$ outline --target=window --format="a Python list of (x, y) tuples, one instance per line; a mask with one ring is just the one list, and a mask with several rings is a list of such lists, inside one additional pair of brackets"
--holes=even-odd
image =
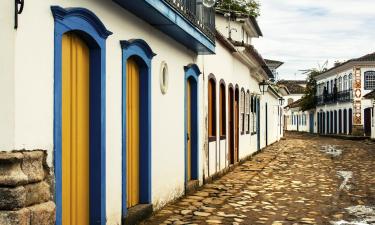
[(216, 137), (216, 93), (216, 83), (214, 79), (212, 78), (210, 78), (208, 84), (208, 133), (209, 137)]
[(343, 91), (349, 90), (348, 89), (348, 78), (346, 74), (343, 79)]
[(338, 82), (338, 91), (342, 91), (342, 77), (339, 77)]
[(246, 116), (245, 121), (245, 128), (247, 133), (251, 132), (250, 131), (250, 93), (251, 92), (247, 91), (245, 101), (245, 112)]
[(331, 80), (330, 89), (330, 93), (333, 93), (333, 89), (334, 85), (333, 84), (333, 80)]
[(240, 120), (241, 130), (241, 134), (243, 134), (245, 130), (245, 93), (243, 89), (241, 90), (240, 103)]
[(368, 71), (364, 73), (364, 81), (365, 85), (364, 85), (365, 90), (374, 90), (375, 88), (375, 71)]
[(226, 84), (222, 83), (220, 85), (220, 103), (219, 110), (220, 116), (219, 114), (220, 128), (220, 135), (221, 137), (225, 137), (226, 135), (226, 98), (225, 85)]
[(348, 86), (350, 87), (348, 87), (350, 91), (351, 90), (353, 89), (353, 84), (352, 75), (350, 72), (349, 76), (348, 81), (349, 79), (348, 83), (350, 84)]

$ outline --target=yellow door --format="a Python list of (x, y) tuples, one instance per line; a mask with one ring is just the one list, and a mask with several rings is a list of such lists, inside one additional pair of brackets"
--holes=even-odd
[(129, 208), (138, 204), (139, 204), (139, 129), (139, 116), (140, 110), (139, 97), (140, 93), (139, 88), (139, 68), (137, 64), (134, 59), (129, 59), (127, 62), (126, 87), (126, 140), (127, 180), (127, 207)]
[(187, 180), (190, 181), (191, 179), (191, 136), (192, 138), (191, 129), (191, 81), (189, 80), (187, 80), (187, 121)]
[(89, 50), (86, 44), (75, 34), (69, 33), (63, 35), (62, 42), (62, 221), (63, 225), (89, 225), (89, 82)]

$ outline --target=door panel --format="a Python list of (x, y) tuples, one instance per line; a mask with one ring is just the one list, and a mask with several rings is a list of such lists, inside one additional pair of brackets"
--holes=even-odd
[(191, 105), (191, 82), (188, 78), (187, 83), (187, 94), (186, 92), (187, 98), (187, 180), (190, 181), (191, 179), (191, 168), (192, 170), (191, 161), (191, 141), (192, 135), (191, 130), (192, 132), (191, 119), (191, 112), (192, 114)]
[(139, 204), (139, 163), (140, 148), (139, 141), (139, 133), (140, 129), (139, 122), (140, 109), (139, 98), (140, 93), (139, 90), (139, 67), (134, 59), (128, 59), (127, 63), (126, 86), (126, 150), (127, 180), (126, 178), (127, 186), (127, 207), (129, 208), (138, 204)]
[(371, 136), (371, 108), (367, 108), (365, 109), (364, 110), (364, 127), (365, 135), (367, 136)]
[(89, 225), (89, 134), (89, 103), (90, 93), (89, 86), (90, 82), (89, 71), (89, 49), (85, 43), (76, 35), (72, 33), (63, 34), (62, 41), (62, 223), (65, 225)]
[(228, 127), (229, 135), (228, 139), (229, 153), (229, 160), (230, 164), (233, 164), (234, 162), (234, 128), (233, 117), (234, 111), (233, 102), (234, 92), (233, 94), (233, 89), (229, 89), (228, 100), (228, 107), (229, 105), (228, 114)]
[(234, 119), (235, 125), (235, 138), (234, 157), (234, 161), (237, 162), (239, 157), (238, 158), (239, 148), (239, 108), (238, 95), (236, 91), (235, 103), (234, 101), (235, 112), (235, 116), (234, 114), (235, 120)]

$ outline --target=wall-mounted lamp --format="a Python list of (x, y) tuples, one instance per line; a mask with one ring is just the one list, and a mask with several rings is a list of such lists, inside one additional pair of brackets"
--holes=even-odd
[(264, 95), (265, 92), (267, 92), (269, 85), (264, 79), (263, 81), (259, 83), (259, 88), (261, 93)]
[(15, 0), (15, 6), (14, 8), (15, 12), (14, 10), (15, 22), (14, 29), (17, 29), (18, 27), (18, 15), (22, 13), (24, 6), (24, 0)]
[(279, 103), (281, 107), (284, 103), (285, 101), (285, 99), (281, 97), (280, 99), (279, 97)]

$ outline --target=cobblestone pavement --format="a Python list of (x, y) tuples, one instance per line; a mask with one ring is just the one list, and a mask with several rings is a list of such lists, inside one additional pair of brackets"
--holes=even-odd
[(171, 204), (166, 206), (142, 224), (269, 224), (273, 225), (288, 224), (375, 224), (375, 171), (375, 143), (368, 141), (353, 141), (319, 137), (306, 134), (294, 134), (287, 134), (286, 139), (269, 147), (221, 178), (210, 184), (205, 185), (202, 189)]

